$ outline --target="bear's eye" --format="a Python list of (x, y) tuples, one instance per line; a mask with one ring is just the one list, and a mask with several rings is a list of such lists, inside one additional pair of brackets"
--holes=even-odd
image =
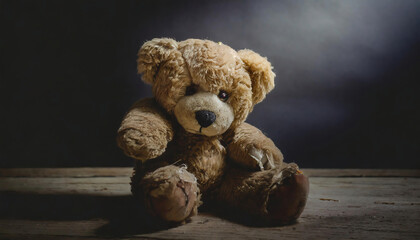
[(188, 96), (195, 94), (197, 91), (197, 86), (195, 85), (191, 85), (187, 87), (185, 95)]
[(227, 101), (229, 97), (228, 93), (222, 90), (221, 90), (218, 95), (218, 96), (221, 100), (225, 102)]

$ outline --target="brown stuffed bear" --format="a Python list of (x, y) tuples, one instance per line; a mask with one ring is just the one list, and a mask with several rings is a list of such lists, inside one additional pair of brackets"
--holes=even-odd
[(215, 202), (220, 206), (274, 223), (287, 223), (298, 218), (305, 206), (309, 188), (308, 180), (298, 169), (297, 165), (283, 163), (283, 155), (273, 142), (259, 130), (244, 121), (255, 105), (263, 100), (268, 92), (274, 88), (274, 75), (270, 62), (251, 50), (241, 50), (237, 52), (226, 45), (207, 40), (191, 39), (180, 42), (167, 38), (160, 38), (146, 42), (138, 52), (138, 71), (145, 82), (152, 85), (154, 97), (137, 101), (125, 116), (119, 129), (117, 139), (119, 147), (129, 156), (137, 159), (131, 185), (133, 194), (151, 215), (166, 222), (180, 223), (197, 213), (197, 207), (201, 204), (201, 200)]

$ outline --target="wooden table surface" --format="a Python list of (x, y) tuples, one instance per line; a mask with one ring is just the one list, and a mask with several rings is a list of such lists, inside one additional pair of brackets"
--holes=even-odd
[(303, 169), (304, 173), (310, 177), (310, 193), (306, 208), (298, 222), (292, 225), (276, 227), (255, 227), (225, 219), (208, 212), (202, 212), (189, 223), (184, 225), (167, 229), (151, 229), (146, 226), (147, 221), (136, 214), (136, 205), (130, 194), (129, 178), (131, 174), (131, 168), (64, 168), (59, 169), (0, 169), (0, 239), (162, 239), (420, 239), (420, 170), (376, 169)]

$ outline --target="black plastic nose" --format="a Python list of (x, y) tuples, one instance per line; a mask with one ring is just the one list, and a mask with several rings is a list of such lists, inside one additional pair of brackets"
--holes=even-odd
[(200, 126), (204, 127), (204, 128), (209, 126), (216, 120), (216, 116), (213, 112), (205, 110), (200, 110), (195, 113), (196, 117), (197, 120), (200, 125)]

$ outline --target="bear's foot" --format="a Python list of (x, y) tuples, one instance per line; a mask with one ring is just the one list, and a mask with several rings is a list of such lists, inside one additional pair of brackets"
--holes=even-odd
[(197, 209), (200, 202), (200, 193), (195, 176), (188, 172), (185, 167), (179, 167), (171, 165), (170, 166), (162, 167), (146, 175), (140, 182), (137, 187), (141, 188), (141, 191), (136, 191), (141, 198), (145, 205), (146, 210), (153, 216), (154, 216), (161, 220), (168, 222), (181, 223), (188, 218), (197, 214)]
[(267, 216), (270, 221), (286, 224), (295, 221), (302, 213), (306, 204), (309, 191), (309, 182), (307, 177), (303, 175), (301, 171), (293, 167), (284, 169), (278, 174), (281, 176), (275, 175), (273, 178), (275, 181), (270, 190), (268, 196), (268, 200), (266, 204)]
[(232, 168), (226, 175), (217, 195), (220, 204), (228, 211), (250, 224), (262, 225), (279, 225), (291, 223), (297, 219), (303, 211), (305, 206), (309, 190), (309, 183), (307, 177), (303, 175), (296, 164), (284, 164), (280, 167), (268, 170), (253, 172)]

